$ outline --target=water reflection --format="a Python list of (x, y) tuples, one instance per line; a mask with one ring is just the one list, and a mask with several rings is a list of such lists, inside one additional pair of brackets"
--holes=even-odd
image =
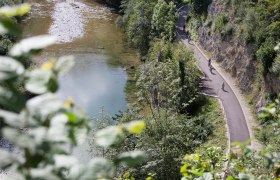
[[(116, 15), (111, 13), (109, 9), (97, 3), (93, 0), (48, 0), (44, 2), (41, 0), (27, 0), (34, 5), (30, 16), (23, 23), (25, 37), (33, 36), (43, 34), (51, 34), (59, 36), (59, 43), (52, 46), (45, 50), (40, 56), (35, 58), (35, 62), (39, 64), (47, 60), (51, 57), (57, 57), (65, 55), (74, 55), (76, 63), (74, 68), (67, 74), (59, 79), (60, 83), (60, 88), (58, 92), (62, 99), (72, 97), (75, 103), (87, 112), (90, 117), (99, 117), (100, 107), (104, 105), (105, 114), (109, 114), (113, 115), (120, 110), (125, 110), (127, 106), (124, 89), (127, 80), (127, 76), (126, 72), (122, 70), (121, 66), (130, 66), (139, 63), (136, 53), (125, 45), (122, 32), (115, 25)], [(85, 144), (74, 149), (73, 153), (81, 162), (87, 162), (90, 158), (87, 152), (89, 144)]]
[(126, 72), (122, 70), (122, 68), (118, 66), (108, 66), (107, 63), (109, 57), (105, 55), (99, 55), (91, 53), (85, 53), (81, 54), (75, 54), (76, 63), (75, 67), (65, 76), (60, 78), (60, 82), (61, 86), (58, 94), (65, 98), (71, 96), (74, 100), (76, 104), (84, 108), (88, 112), (90, 116), (97, 115), (99, 110), (101, 106), (104, 106), (105, 112), (112, 115), (120, 110), (126, 110), (126, 105), (124, 87), (126, 82), (127, 76)]

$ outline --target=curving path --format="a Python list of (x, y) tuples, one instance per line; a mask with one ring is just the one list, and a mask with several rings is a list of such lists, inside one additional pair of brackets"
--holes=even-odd
[[(244, 142), (250, 139), (250, 135), (245, 117), (239, 102), (236, 96), (228, 84), (223, 77), (215, 68), (211, 63), (212, 69), (208, 65), (208, 59), (200, 49), (191, 41), (189, 42), (188, 38), (183, 30), (183, 26), (187, 15), (187, 7), (183, 6), (179, 10), (180, 16), (177, 23), (177, 31), (178, 39), (186, 45), (188, 49), (192, 50), (196, 59), (198, 60), (198, 64), (201, 70), (204, 74), (204, 78), (201, 81), (200, 85), (202, 92), (208, 95), (216, 97), (220, 99), (223, 105), (228, 127), (229, 139), (230, 142)], [(224, 89), (223, 87), (224, 82)]]

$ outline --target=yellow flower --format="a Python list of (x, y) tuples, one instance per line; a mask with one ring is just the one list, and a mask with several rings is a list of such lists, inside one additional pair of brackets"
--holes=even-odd
[(69, 98), (68, 98), (64, 104), (65, 109), (66, 108), (69, 108), (73, 106), (74, 105), (73, 98), (71, 97)]
[(55, 59), (52, 59), (42, 65), (41, 68), (42, 69), (46, 70), (50, 70), (54, 68), (56, 61)]

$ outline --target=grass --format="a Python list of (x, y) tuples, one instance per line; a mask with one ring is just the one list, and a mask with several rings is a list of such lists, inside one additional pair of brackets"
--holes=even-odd
[(211, 97), (205, 97), (205, 101), (204, 105), (202, 105), (198, 112), (198, 114), (202, 114), (208, 116), (211, 123), (213, 127), (213, 133), (204, 144), (198, 148), (202, 150), (208, 147), (214, 146), (218, 146), (225, 150), (227, 147), (227, 142), (226, 129), (224, 117), (219, 101), (215, 98)]

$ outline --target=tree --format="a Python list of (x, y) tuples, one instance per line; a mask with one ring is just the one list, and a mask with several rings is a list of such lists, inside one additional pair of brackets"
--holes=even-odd
[(164, 0), (159, 0), (155, 7), (153, 12), (151, 24), (152, 29), (152, 33), (153, 37), (161, 38), (161, 39), (169, 41), (173, 41), (174, 40), (176, 36), (175, 32), (176, 28), (176, 21), (178, 16), (176, 12), (176, 8), (175, 4), (171, 1), (168, 3)]
[(187, 112), (187, 106), (193, 103), (198, 92), (197, 87), (198, 79), (200, 74), (194, 62), (194, 58), (190, 52), (182, 45), (171, 45), (164, 41), (160, 41), (153, 44), (150, 53), (150, 61), (146, 62), (141, 68), (140, 72), (139, 77), (136, 84), (139, 90), (137, 95), (140, 102), (150, 105), (152, 112), (161, 108), (165, 109), (169, 111), (185, 113)]

